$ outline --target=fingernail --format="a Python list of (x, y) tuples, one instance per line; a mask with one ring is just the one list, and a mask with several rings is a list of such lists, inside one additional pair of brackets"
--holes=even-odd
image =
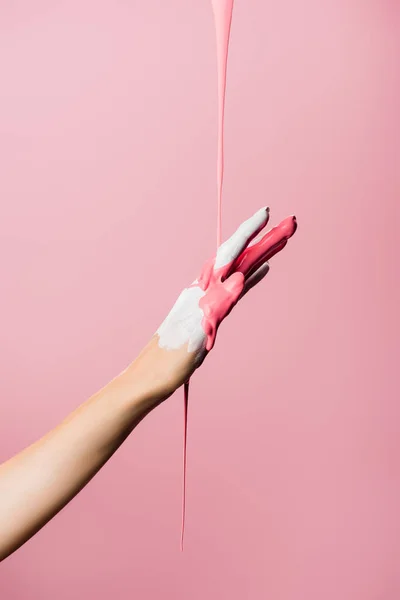
[(287, 217), (279, 226), (281, 231), (284, 235), (286, 239), (289, 239), (295, 232), (297, 228), (297, 222), (296, 218), (293, 214), (291, 217)]

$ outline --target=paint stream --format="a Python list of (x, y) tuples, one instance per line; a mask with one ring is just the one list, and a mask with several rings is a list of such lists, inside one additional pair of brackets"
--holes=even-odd
[[(224, 122), (226, 83), (227, 64), (229, 43), (233, 6), (234, 0), (211, 0), (214, 15), (216, 36), (217, 52), (218, 96), (218, 136), (217, 159), (217, 250), (221, 243), (222, 215), (222, 196), (224, 172)], [(184, 385), (184, 416), (183, 481), (182, 519), (181, 540), (181, 550), (183, 551), (184, 532), (185, 528), (186, 498), (186, 475), (187, 441), (187, 417), (189, 386), (189, 381)]]
[(217, 49), (218, 92), (218, 139), (217, 162), (217, 249), (221, 244), (222, 206), (222, 195), (224, 172), (224, 124), (226, 80), (228, 53), (231, 24), (234, 0), (211, 0), (214, 14)]
[(181, 537), (181, 550), (183, 553), (184, 541), (185, 523), (186, 501), (186, 475), (187, 471), (186, 467), (187, 459), (187, 427), (188, 421), (187, 417), (188, 409), (189, 385), (190, 380), (184, 384), (184, 429), (183, 452), (183, 481), (182, 504), (182, 514)]

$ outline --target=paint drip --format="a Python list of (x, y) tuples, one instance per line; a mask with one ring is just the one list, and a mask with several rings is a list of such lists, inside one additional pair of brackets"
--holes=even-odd
[(183, 477), (182, 500), (182, 513), (181, 536), (181, 550), (183, 553), (184, 543), (185, 522), (186, 504), (186, 475), (187, 471), (186, 467), (187, 457), (187, 434), (188, 414), (187, 416), (188, 409), (189, 387), (189, 381), (184, 384), (184, 428), (183, 451)]
[[(217, 250), (221, 243), (222, 215), (222, 196), (224, 172), (224, 125), (226, 82), (227, 64), (229, 43), (233, 6), (234, 0), (211, 0), (214, 15), (216, 38), (217, 60), (218, 100), (218, 135), (217, 158)], [(187, 414), (189, 387), (189, 382), (185, 384), (184, 393), (184, 446), (183, 450), (184, 456), (183, 463), (183, 498), (182, 515), (181, 548), (183, 551), (186, 505), (186, 469), (187, 447)]]

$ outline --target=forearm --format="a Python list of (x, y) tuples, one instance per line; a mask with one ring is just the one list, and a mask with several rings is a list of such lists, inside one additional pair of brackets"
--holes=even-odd
[(44, 525), (83, 488), (112, 455), (142, 418), (163, 399), (146, 382), (139, 362), (132, 365), (68, 416), (61, 424), (42, 438), (0, 466), (0, 561), (12, 553)]

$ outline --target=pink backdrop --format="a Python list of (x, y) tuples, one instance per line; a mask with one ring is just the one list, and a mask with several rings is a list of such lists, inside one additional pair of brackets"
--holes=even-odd
[[(394, 173), (399, 154), (399, 4), (389, 0), (312, 0), (276, 2), (236, 0), (232, 31), (226, 118), (226, 180), (222, 227), (225, 237), (244, 218), (266, 202), (271, 205), (273, 222), (295, 211), (300, 228), (289, 248), (274, 260), (268, 280), (248, 296), (221, 328), (217, 347), (193, 381), (190, 410), (187, 532), (185, 554), (179, 552), (181, 486), (182, 396), (180, 392), (146, 419), (101, 473), (60, 515), (0, 567), (0, 597), (5, 600), (155, 599), (396, 600), (400, 593), (400, 503), (398, 371), (399, 336), (399, 176)], [(125, 366), (153, 333), (183, 285), (191, 281), (202, 263), (215, 249), (216, 71), (212, 12), (208, 1), (18, 0), (0, 6), (0, 199), (1, 306), (0, 461), (39, 437)]]

